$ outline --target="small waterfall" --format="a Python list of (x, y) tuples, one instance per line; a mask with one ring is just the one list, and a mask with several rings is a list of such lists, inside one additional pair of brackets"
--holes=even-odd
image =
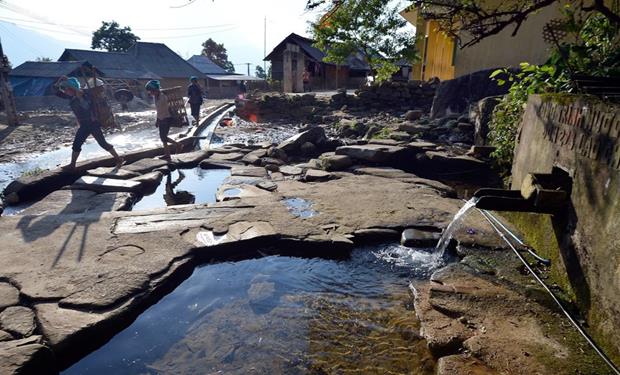
[(454, 231), (458, 229), (464, 216), (468, 211), (469, 209), (474, 208), (478, 200), (478, 197), (473, 197), (464, 204), (461, 208), (456, 214), (453, 219), (448, 226), (443, 232), (441, 237), (436, 246), (436, 251), (443, 255), (453, 235)]

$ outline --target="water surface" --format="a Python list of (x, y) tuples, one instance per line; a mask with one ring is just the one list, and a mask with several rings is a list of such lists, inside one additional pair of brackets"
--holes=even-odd
[(344, 373), (354, 370), (369, 373), (434, 374), (434, 362), (423, 341), (418, 336), (419, 327), (416, 319), (408, 286), (411, 278), (424, 278), (439, 263), (438, 258), (423, 250), (406, 249), (395, 244), (354, 250), (349, 260), (308, 259), (274, 256), (202, 266), (174, 291), (146, 311), (129, 327), (115, 336), (111, 341), (64, 372), (68, 374), (271, 374)]

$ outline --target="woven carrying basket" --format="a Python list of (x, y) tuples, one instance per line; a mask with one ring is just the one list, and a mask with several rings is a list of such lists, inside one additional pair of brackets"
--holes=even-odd
[(170, 125), (176, 127), (189, 126), (185, 104), (183, 96), (183, 91), (182, 87), (178, 86), (170, 88), (162, 89), (160, 90), (167, 96), (170, 113), (173, 120)]

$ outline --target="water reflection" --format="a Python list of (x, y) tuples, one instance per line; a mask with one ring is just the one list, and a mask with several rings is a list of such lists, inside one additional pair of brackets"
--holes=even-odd
[(409, 279), (418, 277), (417, 269), (385, 262), (379, 248), (356, 249), (348, 260), (305, 259), (273, 256), (237, 262), (208, 265), (195, 270), (194, 274), (174, 291), (144, 313), (129, 327), (117, 335), (103, 347), (64, 372), (70, 374), (205, 374), (215, 373), (238, 374), (259, 373), (263, 374), (346, 373), (356, 370), (366, 373), (434, 374), (434, 362), (424, 343), (419, 337), (419, 329), (408, 288)]
[(162, 181), (155, 191), (150, 194), (143, 197), (134, 205), (133, 210), (142, 210), (165, 207), (172, 205), (196, 203), (212, 203), (216, 202), (216, 194), (218, 189), (226, 178), (230, 175), (230, 169), (204, 169), (197, 167), (198, 168), (171, 171)]

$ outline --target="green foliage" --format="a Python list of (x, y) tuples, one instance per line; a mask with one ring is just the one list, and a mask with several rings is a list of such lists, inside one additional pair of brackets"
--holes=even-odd
[(620, 49), (618, 43), (618, 29), (605, 17), (600, 14), (594, 13), (580, 21), (568, 8), (565, 28), (576, 42), (570, 43), (558, 43), (547, 62), (542, 67), (522, 62), (519, 72), (515, 73), (505, 69), (496, 70), (490, 76), (500, 85), (510, 84), (509, 92), (495, 108), (490, 125), (489, 141), (497, 150), (492, 154), (501, 172), (507, 174), (511, 168), (517, 132), (529, 95), (535, 94), (579, 92), (571, 78), (579, 75), (596, 76), (620, 76)]
[(130, 27), (123, 27), (122, 29), (116, 21), (107, 22), (103, 21), (101, 27), (93, 33), (91, 44), (91, 48), (96, 49), (104, 49), (110, 52), (125, 52), (141, 38), (133, 34)]
[(203, 49), (202, 54), (227, 71), (234, 74), (235, 70), (233, 63), (228, 60), (227, 50), (223, 44), (219, 44), (212, 39), (210, 38), (203, 43), (202, 44)]
[(256, 65), (255, 70), (255, 76), (259, 78), (266, 79), (267, 79), (267, 75), (262, 66)]
[(371, 66), (373, 77), (376, 73), (376, 81), (389, 79), (394, 72), (398, 71), (397, 62), (402, 59), (412, 62), (416, 57), (414, 33), (407, 29), (407, 21), (400, 16), (398, 5), (389, 0), (343, 0), (325, 17), (312, 24), (312, 32), (316, 41), (315, 46), (326, 52), (326, 61), (338, 64), (343, 64), (349, 56), (356, 55), (364, 59)]
[(46, 170), (36, 167), (34, 169), (26, 171), (22, 173), (21, 177), (27, 177), (36, 176), (40, 174)]

